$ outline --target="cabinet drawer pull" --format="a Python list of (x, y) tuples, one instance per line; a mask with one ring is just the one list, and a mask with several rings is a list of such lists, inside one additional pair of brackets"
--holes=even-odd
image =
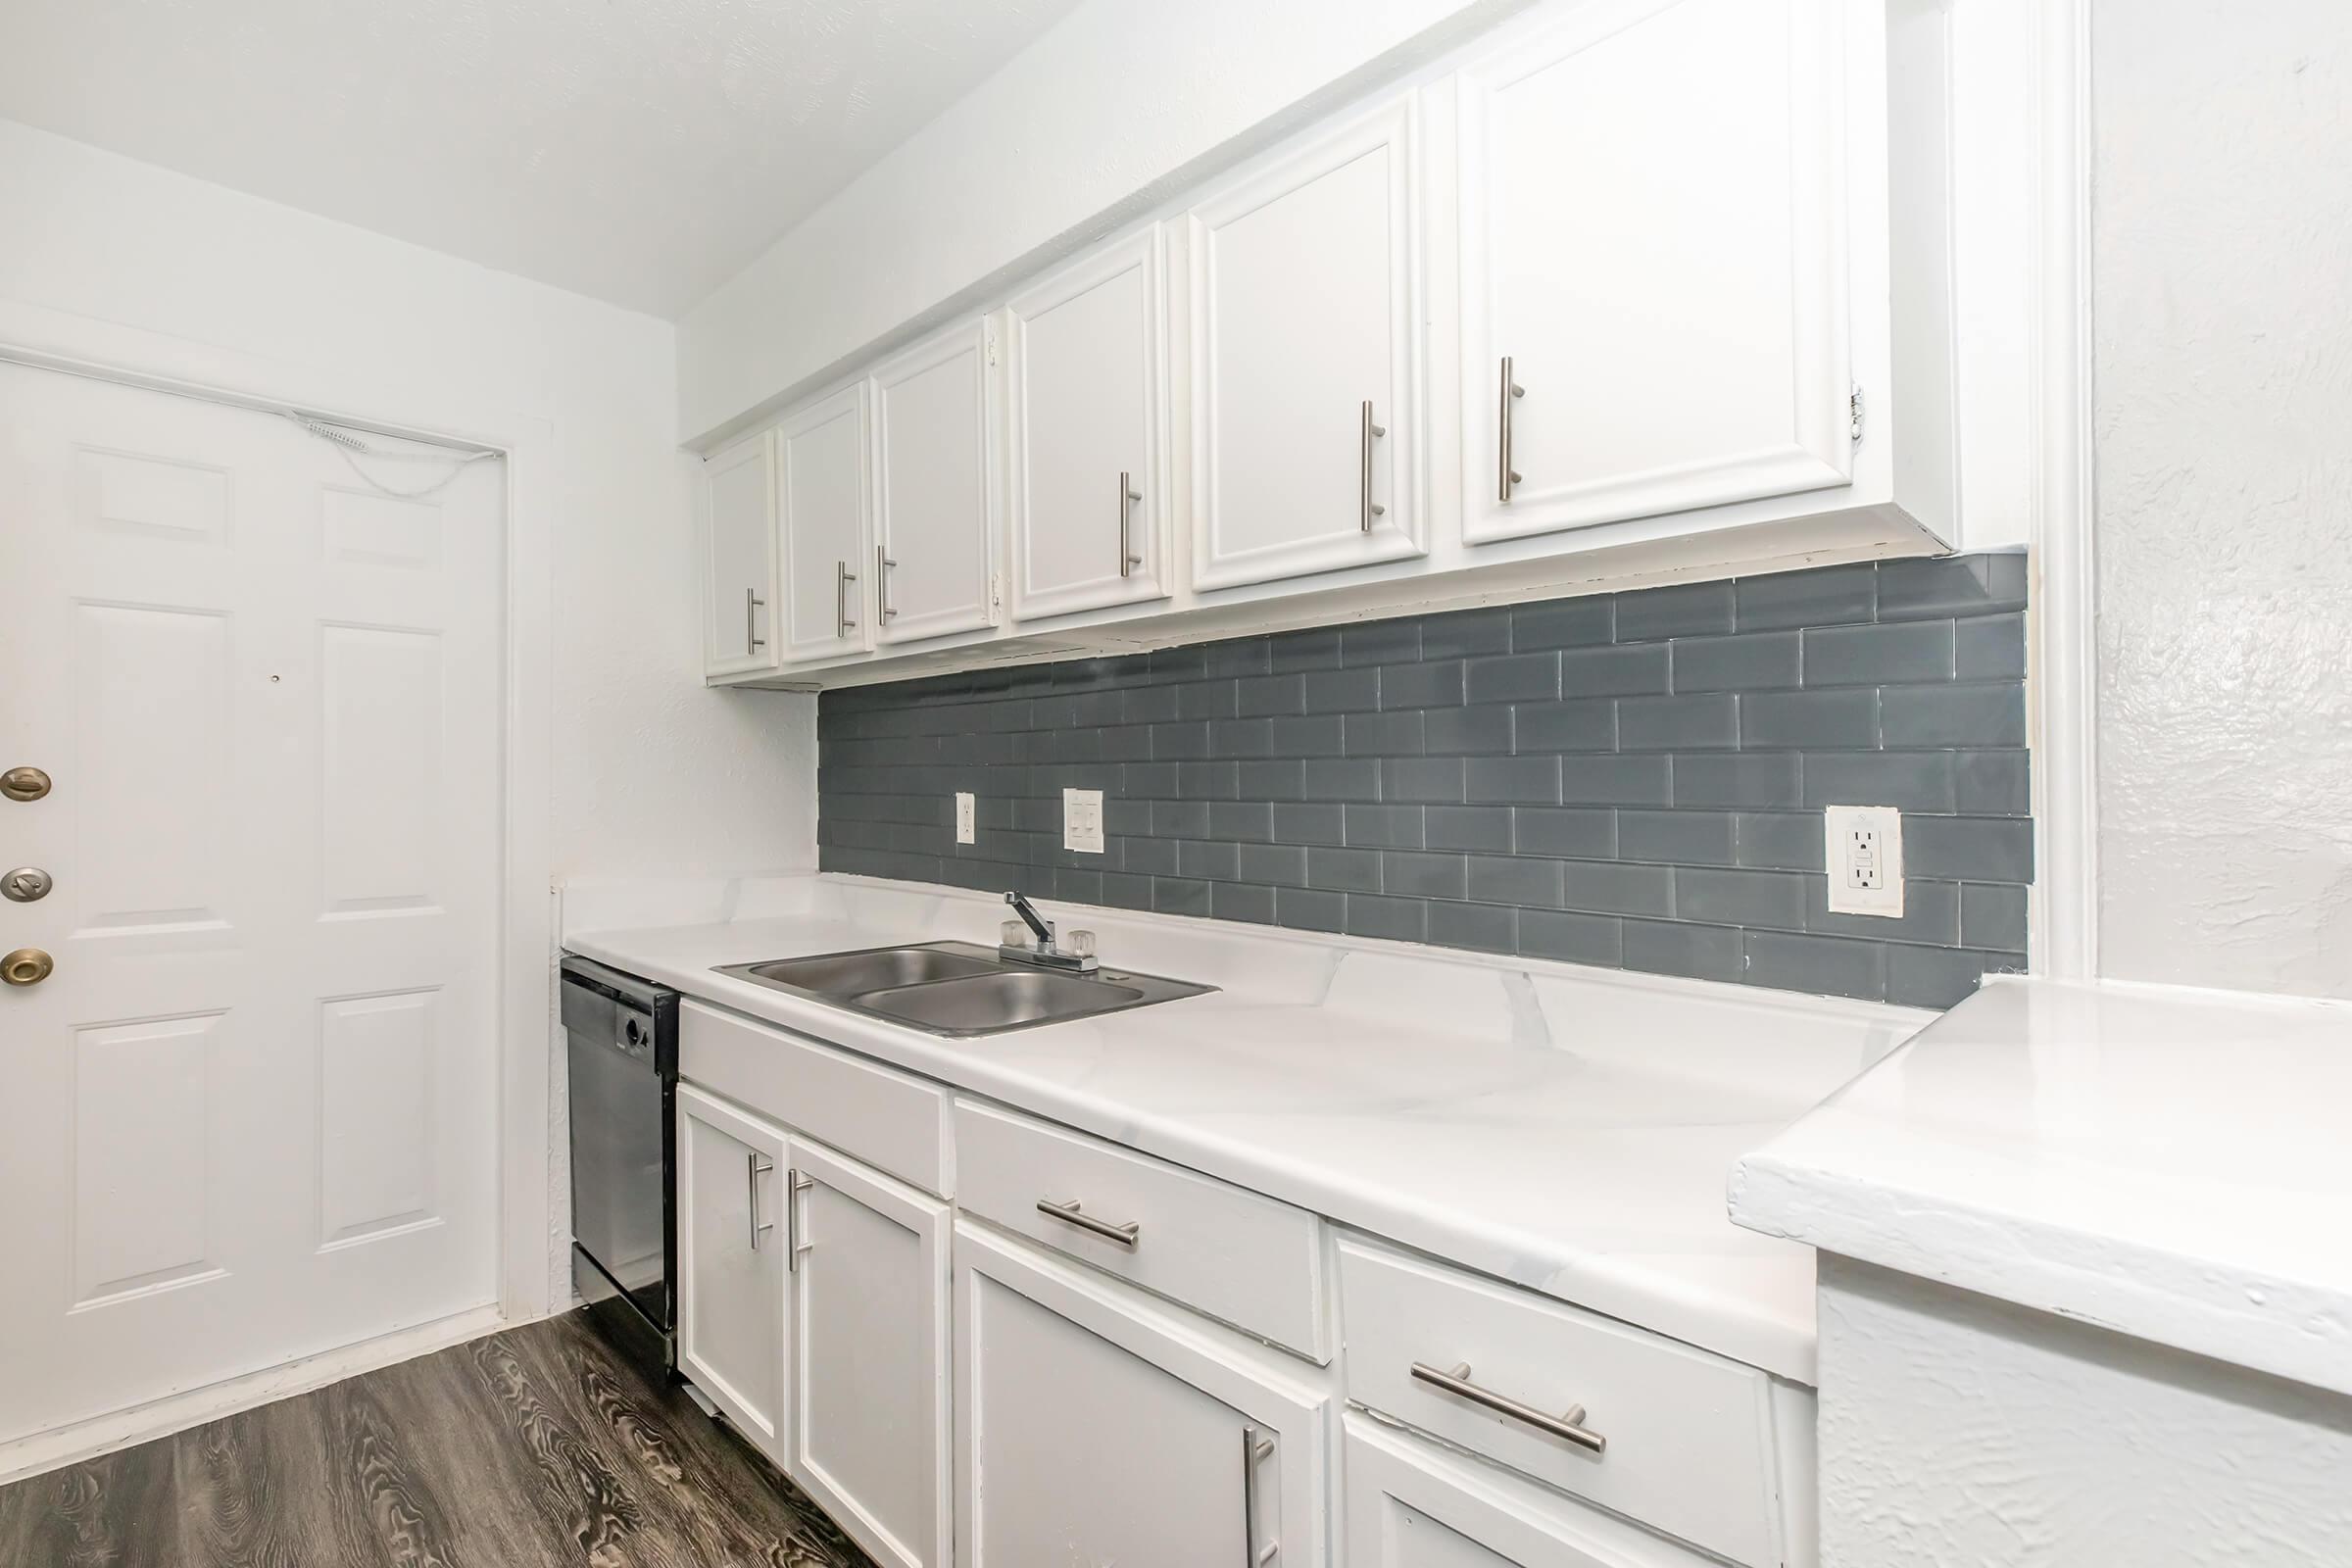
[(808, 1251), (812, 1244), (802, 1240), (798, 1197), (813, 1185), (813, 1179), (795, 1170), (789, 1170), (786, 1195), (787, 1259), (788, 1273), (796, 1271), (801, 1255)]
[(1142, 556), (1132, 552), (1132, 506), (1143, 499), (1141, 493), (1132, 489), (1132, 472), (1122, 470), (1119, 475), (1118, 526), (1119, 575), (1123, 578), (1131, 577), (1135, 567), (1143, 564)]
[(1039, 1212), (1061, 1220), (1130, 1250), (1139, 1246), (1140, 1222), (1114, 1224), (1084, 1213), (1078, 1199), (1062, 1202), (1040, 1199), (1035, 1205)]
[(846, 561), (837, 561), (836, 606), (837, 613), (837, 640), (846, 640), (850, 630), (858, 623), (848, 615), (847, 586), (858, 581), (858, 575), (848, 572)]
[(746, 625), (747, 651), (756, 651), (765, 646), (765, 640), (757, 635), (757, 610), (764, 607), (765, 601), (757, 596), (755, 588), (746, 587)]
[(772, 1172), (774, 1168), (772, 1161), (764, 1161), (757, 1152), (747, 1153), (749, 1197), (750, 1245), (753, 1251), (760, 1250), (761, 1234), (775, 1228), (773, 1220), (763, 1223), (760, 1219), (760, 1194), (761, 1177)]
[(1388, 434), (1386, 428), (1374, 421), (1374, 405), (1369, 399), (1361, 403), (1359, 452), (1360, 466), (1359, 488), (1360, 530), (1367, 534), (1372, 531), (1374, 519), (1384, 514), (1387, 509), (1372, 500), (1374, 470), (1373, 456), (1373, 441)]
[(1513, 403), (1525, 395), (1525, 389), (1515, 382), (1513, 371), (1513, 357), (1505, 356), (1500, 359), (1500, 384), (1498, 415), (1498, 501), (1506, 504), (1511, 501), (1514, 487), (1523, 477), (1513, 466)]
[(1274, 1559), (1279, 1550), (1278, 1543), (1270, 1540), (1260, 1546), (1256, 1539), (1259, 1491), (1257, 1475), (1259, 1465), (1274, 1452), (1274, 1441), (1261, 1435), (1255, 1427), (1245, 1425), (1242, 1432), (1245, 1528), (1245, 1568), (1258, 1568)]
[(1523, 1423), (1597, 1454), (1605, 1450), (1605, 1437), (1583, 1426), (1587, 1414), (1581, 1403), (1556, 1416), (1470, 1383), (1470, 1364), (1459, 1363), (1448, 1372), (1417, 1361), (1409, 1368), (1412, 1377), (1491, 1410)]
[(881, 621), (886, 623), (894, 617), (897, 612), (890, 606), (890, 569), (895, 567), (899, 563), (888, 557), (886, 545), (877, 544), (875, 548), (878, 614)]

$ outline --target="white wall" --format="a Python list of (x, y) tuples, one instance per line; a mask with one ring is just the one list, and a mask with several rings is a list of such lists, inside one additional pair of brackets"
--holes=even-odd
[(800, 695), (711, 692), (701, 688), (687, 460), (675, 452), (674, 332), (668, 324), (0, 121), (0, 299), (275, 361), (304, 373), (321, 367), (383, 388), (385, 404), (488, 406), (553, 426), (557, 473), (552, 833), (556, 874), (729, 872), (814, 865), (813, 700)]
[(680, 326), (680, 433), (694, 441), (758, 411), (775, 412), (844, 359), (982, 299), (1004, 276), (1073, 250), (1170, 195), (1196, 161), (1238, 156), (1343, 100), (1379, 71), (1429, 55), (1526, 2), (1522, 0), (1088, 0), (998, 74), (862, 174), (685, 317)]
[(2323, 1568), (2352, 1560), (2352, 1400), (2082, 1324), (1828, 1254), (1821, 1258), (1820, 1431), (1821, 1568)]
[(2352, 998), (2352, 9), (2338, 0), (2093, 0), (2096, 534), (2099, 627), (2099, 785), (2103, 968), (2115, 976)]

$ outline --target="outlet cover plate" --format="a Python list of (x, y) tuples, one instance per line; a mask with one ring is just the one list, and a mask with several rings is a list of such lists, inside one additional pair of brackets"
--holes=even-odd
[(1104, 854), (1102, 795), (1101, 790), (1065, 789), (1063, 793), (1063, 848), (1070, 852)]
[(1825, 808), (1825, 857), (1828, 869), (1827, 908), (1832, 912), (1900, 919), (1904, 911), (1901, 813), (1897, 808), (1869, 806), (1831, 806)]
[(976, 799), (974, 794), (969, 792), (956, 792), (955, 796), (956, 815), (956, 843), (962, 845), (974, 844), (976, 840)]

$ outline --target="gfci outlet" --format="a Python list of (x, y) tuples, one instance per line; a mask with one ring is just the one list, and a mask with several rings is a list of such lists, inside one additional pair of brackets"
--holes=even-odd
[(1825, 810), (1825, 844), (1828, 878), (1827, 907), (1830, 911), (1895, 918), (1904, 913), (1901, 813), (1891, 807), (1831, 806)]
[(976, 799), (974, 794), (967, 792), (957, 792), (955, 797), (956, 810), (956, 835), (955, 842), (960, 845), (969, 845), (976, 842)]
[(1102, 792), (1098, 790), (1064, 789), (1063, 794), (1064, 817), (1063, 847), (1066, 851), (1104, 854)]

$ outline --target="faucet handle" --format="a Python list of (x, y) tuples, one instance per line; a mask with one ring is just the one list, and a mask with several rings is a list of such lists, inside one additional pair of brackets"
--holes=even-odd
[(1000, 945), (1008, 948), (1025, 948), (1030, 944), (1031, 934), (1025, 923), (1016, 918), (1003, 921), (1000, 927)]
[(1093, 958), (1097, 953), (1097, 934), (1090, 929), (1074, 928), (1063, 934), (1060, 945), (1065, 955), (1077, 958)]

